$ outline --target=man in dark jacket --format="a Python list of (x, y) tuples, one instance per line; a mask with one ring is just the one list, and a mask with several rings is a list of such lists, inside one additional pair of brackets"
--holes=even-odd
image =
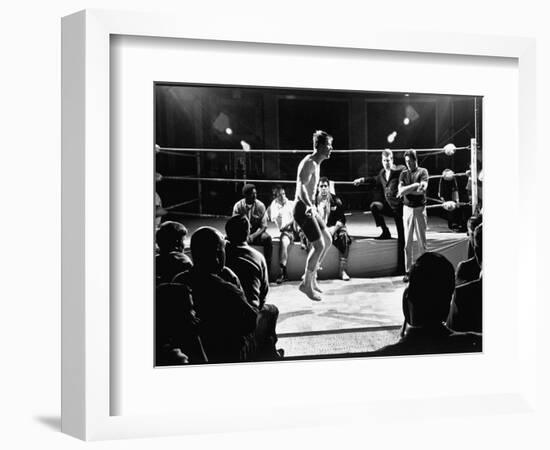
[(398, 244), (398, 274), (404, 273), (404, 244), (403, 203), (402, 199), (397, 197), (399, 179), (401, 172), (406, 168), (401, 165), (395, 166), (393, 159), (393, 154), (391, 150), (387, 149), (382, 152), (381, 156), (382, 168), (376, 177), (362, 177), (354, 180), (355, 186), (365, 183), (370, 187), (374, 187), (375, 199), (370, 205), (370, 210), (375, 220), (376, 226), (382, 228), (382, 234), (376, 239), (391, 239), (391, 234), (385, 222), (384, 215), (386, 215), (394, 218), (397, 230)]
[(268, 271), (266, 261), (264, 257), (260, 252), (248, 245), (247, 241), (250, 230), (250, 224), (247, 218), (241, 215), (237, 215), (230, 218), (226, 223), (225, 228), (228, 241), (226, 245), (226, 265), (229, 269), (233, 270), (238, 277), (244, 292), (249, 303), (258, 309), (262, 309), (269, 289)]
[(444, 323), (447, 316), (455, 283), (453, 266), (445, 257), (438, 253), (426, 252), (416, 260), (411, 269), (409, 286), (405, 291), (403, 297), (403, 310), (405, 319), (401, 339), (396, 343), (385, 347), (372, 354), (382, 356), (423, 354), (438, 353), (455, 353), (478, 352), (482, 351), (482, 336), (475, 333), (462, 333), (451, 330)]
[(475, 255), (474, 229), (482, 223), (482, 215), (476, 215), (468, 218), (467, 226), (469, 241), (469, 245), (472, 250), (473, 256), (464, 261), (459, 262), (456, 272), (456, 285), (458, 286), (479, 279), (481, 268)]
[(275, 329), (279, 309), (272, 305), (268, 305), (259, 311), (247, 301), (240, 283), (235, 273), (225, 266), (225, 241), (218, 231), (210, 227), (201, 227), (191, 237), (191, 250), (194, 263), (194, 267), (176, 277), (172, 282), (186, 285), (191, 291), (194, 307), (200, 322), (200, 337), (209, 362), (231, 362), (276, 359), (280, 356), (275, 349), (276, 338)]
[(155, 360), (157, 366), (204, 363), (208, 361), (202, 345), (199, 334), (199, 322), (195, 314), (190, 293), (187, 287), (180, 284), (164, 283), (156, 287), (155, 304)]
[(193, 264), (188, 256), (184, 252), (184, 238), (187, 234), (187, 229), (179, 222), (168, 221), (161, 224), (156, 233), (156, 242), (159, 249), (159, 252), (155, 259), (156, 282), (157, 286), (162, 283), (169, 283), (177, 274), (185, 271), (191, 268)]

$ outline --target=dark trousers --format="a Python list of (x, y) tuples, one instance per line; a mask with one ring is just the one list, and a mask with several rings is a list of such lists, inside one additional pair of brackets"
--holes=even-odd
[(271, 265), (272, 255), (273, 249), (271, 236), (266, 232), (264, 231), (251, 242), (252, 244), (262, 246), (264, 251), (264, 256), (266, 260), (267, 266), (269, 272)]
[(445, 211), (446, 218), (448, 223), (448, 229), (452, 229), (458, 225), (459, 225), (458, 216), (458, 210), (455, 210), (451, 211)]
[(397, 231), (398, 247), (398, 271), (400, 274), (404, 272), (405, 265), (404, 264), (404, 250), (405, 244), (403, 218), (403, 205), (401, 204), (393, 208), (385, 201), (381, 202), (379, 201), (371, 202), (370, 209), (375, 220), (376, 225), (384, 230), (388, 230), (384, 216), (394, 217)]
[(253, 360), (269, 360), (278, 359), (278, 355), (276, 351), (276, 344), (277, 340), (276, 329), (276, 325), (279, 314), (279, 309), (274, 305), (265, 303), (258, 313), (256, 328), (254, 333), (255, 349)]
[(346, 258), (349, 256), (349, 252), (351, 243), (351, 239), (344, 226), (337, 231), (333, 234), (332, 241), (333, 245), (339, 250), (340, 256)]
[[(463, 217), (463, 208), (459, 206), (455, 210), (451, 211), (443, 211), (444, 217), (448, 223), (448, 228), (451, 229), (458, 227), (461, 227), (465, 225), (465, 221)], [(443, 198), (443, 201), (449, 201), (454, 199)]]

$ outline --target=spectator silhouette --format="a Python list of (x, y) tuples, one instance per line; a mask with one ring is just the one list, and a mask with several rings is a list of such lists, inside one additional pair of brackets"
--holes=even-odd
[(209, 362), (230, 362), (275, 359), (279, 356), (275, 348), (276, 339), (275, 329), (278, 313), (277, 307), (267, 304), (261, 311), (248, 303), (237, 276), (229, 268), (225, 267), (225, 241), (218, 231), (210, 227), (201, 227), (193, 234), (191, 240), (191, 249), (194, 265), (190, 270), (175, 277), (174, 282), (185, 284), (191, 291), (194, 306), (200, 322), (200, 334)]
[(482, 223), (475, 228), (473, 235), (475, 257), (480, 268), (479, 278), (456, 287), (452, 301), (448, 317), (447, 324), (450, 328), (456, 331), (472, 331), (482, 333), (482, 235)]
[(474, 230), (477, 226), (482, 223), (482, 215), (476, 215), (469, 218), (467, 224), (467, 228), (469, 240), (469, 254), (470, 252), (470, 247), (472, 255), (466, 260), (459, 263), (457, 267), (456, 276), (456, 285), (458, 286), (478, 279), (480, 274), (481, 269), (475, 256)]
[(414, 263), (411, 269), (409, 286), (405, 290), (403, 297), (403, 310), (405, 318), (401, 339), (396, 343), (378, 350), (372, 354), (385, 356), (439, 353), (472, 352), (481, 351), (481, 336), (474, 333), (460, 333), (450, 330), (444, 323), (447, 316), (455, 283), (453, 266), (445, 257), (437, 253), (426, 252)]
[(159, 248), (159, 252), (155, 259), (156, 284), (166, 283), (171, 282), (174, 276), (189, 269), (193, 265), (190, 258), (184, 254), (184, 238), (187, 234), (187, 230), (181, 223), (170, 221), (166, 221), (160, 225), (156, 233), (156, 242)]
[(249, 303), (259, 309), (263, 308), (269, 288), (268, 271), (266, 261), (263, 255), (258, 251), (247, 244), (250, 228), (249, 220), (244, 216), (238, 215), (230, 218), (226, 223), (225, 228), (228, 241), (226, 245), (226, 266), (236, 273), (239, 279), (246, 297)]
[(199, 363), (208, 362), (199, 335), (199, 322), (195, 314), (189, 290), (184, 285), (165, 283), (157, 287), (155, 301), (155, 331), (156, 365), (176, 365), (190, 363)]

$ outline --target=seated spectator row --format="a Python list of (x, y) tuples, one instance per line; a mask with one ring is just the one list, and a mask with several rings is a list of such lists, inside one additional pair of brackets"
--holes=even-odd
[[(276, 349), (277, 338), (276, 327), (279, 312), (276, 306), (266, 302), (269, 290), (266, 260), (262, 254), (249, 245), (250, 223), (245, 215), (235, 215), (228, 220), (225, 227), (227, 239), (212, 227), (200, 227), (191, 237), (191, 258), (185, 255), (183, 242), (188, 230), (180, 223), (168, 221), (161, 224), (156, 235), (159, 252), (156, 258), (156, 365), (170, 365), (192, 363), (253, 361), (281, 359), (284, 351)], [(468, 222), (469, 234), (474, 256), (459, 264), (455, 275), (452, 264), (439, 253), (428, 252), (419, 257), (411, 269), (409, 285), (404, 291), (402, 302), (404, 318), (400, 341), (371, 353), (373, 355), (390, 355), (481, 351), (482, 313), (482, 228), (481, 217), (474, 216)]]
[[(278, 313), (276, 306), (264, 303), (268, 288), (266, 260), (261, 253), (246, 244), (250, 225), (244, 216), (236, 216), (227, 223), (228, 236), (232, 239), (228, 243), (218, 231), (210, 227), (201, 227), (191, 236), (191, 251), (192, 261), (183, 254), (183, 238), (186, 234), (183, 225), (173, 222), (164, 222), (157, 231), (158, 254), (156, 268), (157, 287), (156, 294), (156, 360), (158, 365), (166, 365), (192, 363), (254, 361), (279, 359), (283, 354), (274, 347), (277, 341), (276, 328)], [(226, 246), (228, 250), (228, 259), (240, 276), (226, 265)]]
[[(246, 184), (242, 190), (243, 198), (235, 204), (232, 211), (233, 215), (243, 215), (250, 221), (250, 233), (247, 241), (249, 244), (262, 246), (268, 267), (271, 267), (273, 247), (271, 236), (266, 232), (268, 220), (277, 224), (280, 234), (280, 245), (279, 250), (280, 272), (276, 279), (278, 284), (288, 280), (287, 271), (288, 247), (292, 242), (300, 240), (304, 243), (305, 237), (295, 222), (293, 216), (294, 202), (288, 199), (284, 188), (280, 185), (275, 187), (273, 191), (274, 198), (268, 209), (257, 197), (257, 192), (254, 184)], [(350, 279), (346, 271), (351, 239), (346, 228), (346, 222), (342, 200), (330, 192), (328, 178), (322, 177), (319, 182), (318, 193), (315, 202), (333, 238), (333, 243), (339, 251), (340, 256), (339, 267), (339, 277), (346, 281)]]

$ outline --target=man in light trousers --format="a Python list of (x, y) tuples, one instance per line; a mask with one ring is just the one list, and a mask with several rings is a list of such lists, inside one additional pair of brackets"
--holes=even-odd
[[(424, 168), (418, 166), (416, 152), (413, 150), (407, 150), (404, 155), (407, 168), (401, 172), (398, 187), (398, 197), (403, 197), (404, 206), (403, 209), (403, 214), (405, 241), (405, 274), (403, 281), (408, 282), (409, 276), (409, 272), (415, 260), (427, 251), (426, 233), (427, 225), (426, 202), (426, 193), (428, 185), (428, 171)], [(413, 253), (414, 242), (413, 241), (414, 234), (416, 234), (418, 245), (418, 252)]]

